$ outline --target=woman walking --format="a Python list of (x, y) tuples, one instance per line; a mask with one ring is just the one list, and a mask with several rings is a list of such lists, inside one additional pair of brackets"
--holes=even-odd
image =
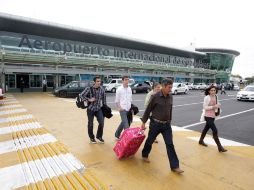
[(205, 95), (203, 106), (203, 112), (201, 116), (201, 120), (205, 120), (206, 122), (206, 124), (202, 132), (199, 142), (200, 145), (204, 146), (208, 146), (208, 145), (204, 143), (204, 139), (208, 130), (211, 129), (213, 133), (213, 137), (216, 144), (217, 144), (218, 150), (220, 152), (226, 152), (227, 150), (223, 148), (219, 140), (218, 136), (218, 132), (214, 122), (216, 116), (218, 116), (220, 108), (220, 104), (219, 104), (217, 95), (216, 95), (218, 92), (217, 88), (214, 86), (209, 86), (205, 91)]
[[(152, 91), (149, 92), (146, 96), (144, 104), (144, 108), (145, 110), (148, 105), (150, 101), (152, 95), (157, 94), (155, 93), (160, 92), (161, 88), (161, 84), (157, 82), (154, 82), (152, 86)], [(158, 140), (156, 139), (155, 138), (154, 143), (158, 143)]]

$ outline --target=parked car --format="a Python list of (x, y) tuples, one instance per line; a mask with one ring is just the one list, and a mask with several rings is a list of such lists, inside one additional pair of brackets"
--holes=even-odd
[(254, 101), (254, 85), (249, 85), (247, 86), (246, 86), (243, 90), (238, 92), (237, 95), (237, 100), (247, 100)]
[(204, 83), (196, 83), (198, 84), (194, 84), (194, 89), (201, 90), (203, 90), (207, 88), (207, 85)]
[[(103, 84), (103, 88), (104, 87), (106, 92), (111, 92), (115, 93), (117, 88), (122, 85), (122, 79), (120, 78), (116, 78), (118, 79), (110, 79), (112, 80), (108, 83)], [(130, 86), (135, 83), (135, 80), (130, 78), (129, 81), (129, 86)]]
[(233, 90), (239, 91), (240, 89), (240, 87), (236, 84), (234, 84), (234, 89)]
[(134, 84), (133, 84), (130, 86), (133, 94), (138, 93), (145, 93), (143, 92), (147, 93), (151, 91), (152, 89), (153, 88), (149, 85), (145, 83), (136, 83)]
[(153, 82), (148, 80), (143, 82), (145, 83), (152, 87), (153, 86)]
[(183, 83), (173, 83), (172, 93), (174, 94), (183, 93), (187, 94), (189, 90), (188, 86)]
[(194, 87), (193, 83), (187, 82), (183, 83), (188, 86), (189, 90), (195, 89), (194, 88)]
[(73, 81), (61, 87), (56, 88), (53, 93), (55, 96), (64, 97), (74, 97), (78, 95), (80, 93), (88, 86), (91, 86), (95, 83), (92, 81)]

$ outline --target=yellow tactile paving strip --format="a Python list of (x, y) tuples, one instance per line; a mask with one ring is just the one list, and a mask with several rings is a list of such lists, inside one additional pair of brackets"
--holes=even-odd
[[(17, 127), (26, 127), (26, 125), (33, 124), (38, 122), (34, 118), (22, 120), (4, 122), (0, 123), (0, 129), (5, 129), (9, 127), (14, 130), (11, 132), (6, 132), (6, 134), (0, 134), (0, 142), (4, 143), (7, 141), (12, 141), (19, 144), (17, 147), (16, 151), (6, 152), (0, 152), (0, 160), (4, 160), (0, 162), (0, 172), (2, 168), (11, 167), (18, 164), (22, 164), (23, 165), (28, 163), (28, 165), (35, 161), (35, 165), (38, 167), (36, 162), (42, 160), (40, 164), (43, 165), (47, 159), (56, 159), (56, 156), (61, 157), (70, 154), (66, 147), (58, 141), (54, 142), (45, 143), (37, 145), (36, 138), (29, 138), (32, 137), (40, 137), (50, 133), (46, 129), (42, 127), (38, 128), (30, 128), (31, 126), (27, 129), (21, 130), (17, 130)], [(15, 189), (32, 189), (51, 190), (57, 189), (62, 190), (66, 189), (71, 190), (87, 189), (91, 190), (96, 189), (105, 189), (97, 179), (92, 176), (89, 172), (82, 174), (81, 171), (75, 170), (71, 170), (69, 173), (65, 168), (65, 172), (60, 175), (55, 176), (41, 180), (35, 182)], [(14, 118), (19, 116), (23, 116), (28, 114), (26, 111), (21, 113), (9, 114), (5, 114), (0, 116), (2, 119), (7, 118)], [(8, 108), (4, 109), (5, 105), (10, 105), (8, 102), (8, 97), (1, 101), (0, 107), (2, 107), (1, 111), (7, 111), (16, 110), (13, 108)], [(32, 178), (35, 170), (31, 169), (31, 171), (23, 170), (23, 172), (31, 172), (30, 175)], [(62, 166), (61, 167), (58, 164), (60, 171), (62, 167), (66, 168), (71, 167), (70, 165)], [(60, 162), (63, 163), (69, 164), (73, 161), (68, 161), (66, 162)], [(44, 169), (44, 173), (46, 173), (47, 166)], [(41, 170), (37, 170), (37, 172), (42, 172)], [(16, 109), (20, 109), (21, 107), (16, 108)], [(22, 148), (17, 148), (20, 146)]]

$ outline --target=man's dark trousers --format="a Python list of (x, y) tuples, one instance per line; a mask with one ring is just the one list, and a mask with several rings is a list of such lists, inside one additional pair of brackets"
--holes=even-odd
[(142, 157), (148, 157), (149, 154), (152, 148), (153, 143), (157, 136), (161, 133), (164, 139), (165, 145), (166, 143), (167, 153), (170, 165), (170, 168), (173, 169), (179, 168), (179, 162), (173, 143), (172, 131), (170, 122), (164, 124), (156, 122), (155, 121), (151, 119), (149, 128), (148, 137), (145, 143), (144, 147), (142, 151)]
[(94, 111), (96, 112), (89, 110), (91, 109), (87, 109), (88, 125), (88, 134), (90, 138), (90, 139), (94, 139), (95, 137), (93, 133), (93, 126), (94, 116), (96, 117), (99, 124), (98, 127), (97, 131), (96, 138), (102, 138), (103, 133), (104, 121), (104, 117), (101, 109), (97, 111)]

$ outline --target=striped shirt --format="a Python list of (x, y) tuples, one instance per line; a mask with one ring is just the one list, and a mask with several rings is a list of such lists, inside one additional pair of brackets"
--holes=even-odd
[(96, 89), (93, 85), (92, 89), (92, 93), (91, 91), (91, 87), (86, 87), (84, 91), (80, 94), (82, 101), (89, 101), (87, 100), (93, 97), (95, 98), (95, 101), (93, 102), (89, 102), (89, 105), (87, 109), (88, 109), (95, 112), (96, 111), (100, 110), (103, 104), (106, 104), (106, 97), (105, 90), (101, 86), (97, 88)]

